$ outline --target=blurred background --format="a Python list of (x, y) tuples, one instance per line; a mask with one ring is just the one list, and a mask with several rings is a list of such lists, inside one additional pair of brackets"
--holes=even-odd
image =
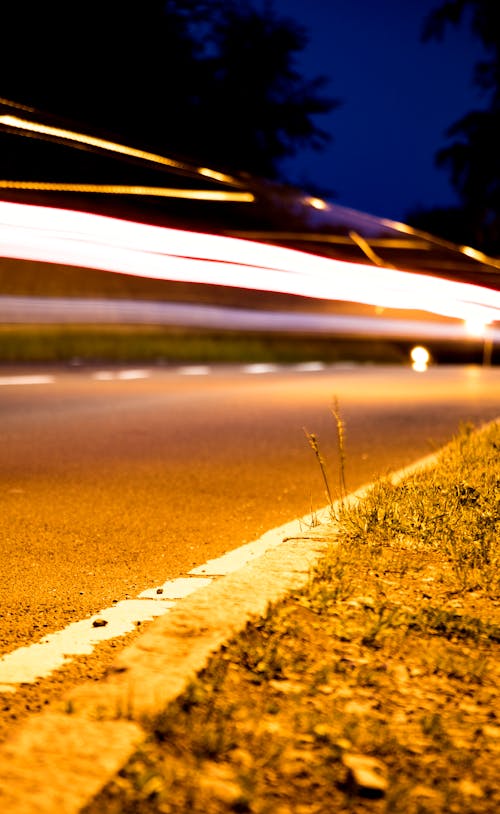
[[(186, 0), (149, 0), (137, 8), (91, 0), (76, 10), (62, 3), (10, 5), (3, 10), (2, 85), (0, 92), (0, 200), (6, 205), (41, 207), (51, 214), (51, 238), (46, 233), (40, 250), (40, 222), (22, 234), (4, 207), (0, 248), (0, 358), (7, 361), (103, 358), (207, 361), (240, 359), (406, 361), (415, 343), (425, 343), (433, 360), (496, 363), (497, 317), (500, 263), (499, 146), (500, 11), (496, 0), (430, 0), (402, 4), (394, 0), (311, 2), (229, 2)], [(47, 245), (63, 228), (58, 218), (61, 209), (183, 231), (185, 243), (161, 248), (171, 261), (162, 272), (147, 273), (146, 246), (139, 261), (113, 265), (88, 254), (48, 254)], [(189, 235), (195, 232), (301, 253), (269, 255), (248, 263), (240, 244), (229, 275), (209, 276), (221, 261), (220, 247), (195, 257), (204, 267), (189, 274), (179, 269), (192, 254)], [(256, 282), (279, 263), (280, 282)], [(339, 261), (345, 265), (316, 267), (310, 257)], [(25, 209), (21, 219), (27, 228), (31, 210)], [(436, 289), (436, 280), (452, 285)]]

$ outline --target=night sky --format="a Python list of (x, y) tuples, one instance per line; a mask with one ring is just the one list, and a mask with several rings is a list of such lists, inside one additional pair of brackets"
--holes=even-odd
[(317, 185), (335, 190), (335, 203), (404, 222), (407, 213), (417, 207), (446, 206), (456, 202), (446, 170), (438, 170), (434, 164), (435, 152), (446, 144), (445, 130), (471, 109), (482, 107), (486, 101), (472, 83), (473, 65), (483, 52), (466, 25), (456, 28), (450, 26), (443, 41), (420, 42), (422, 22), (427, 12), (441, 5), (441, 0), (274, 0), (274, 8), (280, 16), (292, 18), (306, 27), (310, 42), (297, 63), (300, 73), (309, 78), (322, 74), (329, 78), (328, 94), (344, 103), (328, 116), (317, 117), (316, 123), (333, 136), (331, 144), (321, 153), (308, 152), (286, 166), (298, 181), (307, 178)]

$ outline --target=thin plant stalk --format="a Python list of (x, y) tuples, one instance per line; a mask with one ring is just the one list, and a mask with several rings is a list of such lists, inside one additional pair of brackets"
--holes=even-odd
[(345, 425), (343, 420), (341, 417), (337, 398), (335, 398), (331, 411), (336, 423), (339, 458), (339, 469), (340, 491), (341, 500), (343, 501), (347, 497), (347, 492), (345, 474), (345, 465), (346, 461), (345, 446)]
[(322, 475), (326, 491), (330, 506), (333, 507), (333, 499), (331, 493), (326, 469), (326, 465), (319, 448), (318, 439), (314, 433), (310, 433), (304, 428), (305, 435), (318, 461)]

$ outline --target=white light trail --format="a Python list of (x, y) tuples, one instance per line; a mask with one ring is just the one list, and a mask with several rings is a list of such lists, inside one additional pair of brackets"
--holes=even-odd
[(299, 295), (311, 298), (358, 303), (390, 308), (419, 310), (457, 319), (481, 321), (484, 325), (500, 319), (500, 292), (478, 286), (419, 274), (325, 258), (294, 250), (248, 240), (154, 226), (69, 210), (0, 202), (0, 256), (92, 268), (150, 278), (217, 285)]

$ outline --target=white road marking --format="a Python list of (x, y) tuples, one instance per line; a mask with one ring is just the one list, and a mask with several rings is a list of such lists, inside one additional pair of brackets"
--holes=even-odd
[(157, 600), (171, 600), (184, 598), (200, 588), (206, 586), (212, 582), (211, 578), (182, 577), (166, 582), (160, 586), (148, 589), (139, 594), (139, 598), (153, 598)]
[(256, 363), (243, 366), (243, 372), (250, 374), (261, 374), (273, 372), (277, 372), (280, 368), (280, 366), (276, 364), (260, 363)]
[[(151, 600), (138, 599), (119, 602), (91, 617), (71, 624), (64, 629), (44, 637), (40, 642), (20, 648), (0, 658), (0, 692), (15, 692), (20, 683), (33, 683), (47, 676), (55, 670), (67, 664), (76, 656), (91, 654), (95, 646), (101, 642), (132, 632), (136, 627), (137, 622), (148, 621), (167, 612), (174, 603)], [(104, 620), (107, 624), (100, 626), (93, 626), (99, 620)]]
[[(150, 620), (167, 612), (179, 600), (210, 584), (213, 576), (221, 576), (239, 569), (271, 548), (279, 545), (285, 537), (295, 535), (305, 528), (310, 528), (314, 522), (326, 522), (331, 510), (327, 508), (316, 513), (290, 522), (267, 532), (258, 540), (242, 546), (191, 570), (187, 576), (168, 581), (161, 585), (145, 590), (135, 599), (121, 601), (89, 618), (72, 623), (64, 629), (44, 637), (40, 642), (22, 647), (0, 658), (0, 692), (14, 693), (21, 684), (33, 683), (49, 675), (78, 656), (90, 654), (96, 645), (102, 641), (121, 636), (134, 630), (137, 622)], [(99, 619), (106, 620), (106, 625), (94, 627), (94, 622)]]
[[(326, 365), (321, 362), (303, 362), (291, 366), (265, 363), (255, 363), (242, 366), (241, 371), (247, 374), (254, 375), (271, 373), (289, 369), (295, 372), (316, 372), (326, 369)], [(93, 372), (90, 377), (97, 381), (136, 380), (145, 379), (151, 377), (151, 370), (145, 369), (123, 369), (118, 371), (104, 370)], [(0, 376), (0, 386), (53, 384), (56, 380), (56, 376), (45, 374), (31, 374), (27, 375)], [(188, 376), (203, 376), (211, 374), (214, 370), (214, 366), (202, 365), (181, 366), (174, 371), (179, 375)], [(337, 364), (336, 367), (352, 367), (353, 363)]]
[(110, 381), (115, 379), (115, 373), (110, 371), (98, 371), (92, 374), (92, 378), (98, 381)]
[(47, 384), (54, 383), (55, 377), (51, 375), (16, 375), (12, 376), (0, 376), (0, 386), (32, 385)]
[(211, 372), (211, 368), (209, 366), (201, 365), (193, 365), (187, 366), (179, 367), (176, 372), (180, 375), (207, 375)]
[[(160, 586), (144, 591), (136, 600), (123, 600), (91, 617), (71, 624), (64, 629), (44, 637), (40, 642), (20, 648), (0, 658), (0, 692), (16, 692), (19, 684), (34, 683), (70, 661), (72, 656), (89, 654), (99, 642), (131, 632), (138, 621), (145, 621), (164, 614), (176, 604), (169, 596), (181, 599), (212, 582), (208, 577), (220, 577), (242, 568), (250, 561), (259, 557), (267, 551), (278, 546), (288, 538), (301, 535), (331, 521), (332, 513), (341, 501), (333, 506), (327, 506), (303, 517), (270, 530), (257, 540), (242, 546), (191, 570), (188, 576), (169, 581)], [(392, 480), (395, 484), (414, 472), (435, 465), (440, 453), (433, 453), (392, 474)], [(342, 503), (347, 505), (364, 497), (373, 484), (368, 484), (347, 497)], [(107, 625), (94, 627), (94, 622), (103, 618)], [(193, 580), (196, 575), (206, 579)]]
[(223, 576), (238, 570), (254, 559), (262, 556), (265, 552), (281, 543), (284, 538), (298, 533), (301, 528), (310, 529), (315, 523), (326, 523), (330, 518), (330, 506), (316, 512), (314, 516), (308, 515), (300, 519), (296, 519), (281, 526), (270, 530), (263, 534), (258, 540), (248, 543), (228, 552), (220, 557), (209, 561), (192, 569), (189, 574), (199, 576)]
[(92, 378), (99, 381), (126, 380), (133, 380), (142, 379), (150, 377), (151, 373), (149, 370), (141, 369), (133, 370), (135, 369), (126, 369), (119, 371), (109, 371), (105, 370), (96, 372), (92, 374)]
[(324, 370), (326, 366), (324, 363), (320, 362), (311, 361), (309, 362), (297, 363), (292, 368), (294, 372), (315, 372)]
[(149, 370), (141, 369), (134, 370), (133, 368), (129, 370), (123, 370), (117, 373), (117, 378), (121, 380), (133, 380), (149, 378), (151, 374)]
[[(213, 578), (234, 572), (283, 542), (285, 538), (302, 533), (318, 524), (327, 523), (331, 516), (331, 507), (327, 507), (268, 531), (257, 540), (243, 545), (191, 570), (187, 576), (168, 581), (162, 585), (144, 590), (135, 600), (123, 600), (89, 618), (72, 623), (64, 629), (44, 637), (40, 642), (22, 647), (0, 658), (0, 692), (15, 692), (20, 684), (33, 683), (49, 675), (78, 656), (90, 654), (99, 642), (125, 635), (134, 630), (137, 622), (148, 621), (167, 612), (179, 600), (210, 584)], [(124, 371), (98, 371), (92, 375), (99, 380), (145, 378), (150, 372), (143, 370)], [(264, 373), (278, 371), (280, 366), (258, 364), (245, 366), (245, 373)], [(16, 383), (52, 383), (54, 377), (46, 376), (14, 377)], [(186, 375), (206, 375), (211, 368), (203, 366), (191, 366), (179, 369)], [(317, 363), (307, 363), (305, 370), (318, 369)], [(104, 620), (107, 624), (94, 626), (96, 620)], [(7, 377), (2, 377), (0, 383), (4, 383)]]

